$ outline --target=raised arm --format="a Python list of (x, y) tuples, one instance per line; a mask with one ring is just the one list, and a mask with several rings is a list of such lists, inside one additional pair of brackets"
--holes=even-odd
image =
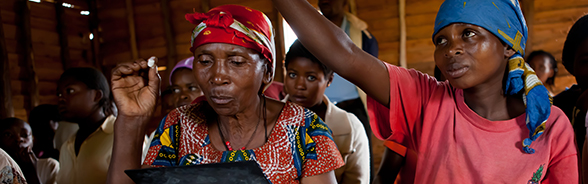
[(141, 168), (141, 157), (143, 140), (145, 135), (145, 130), (155, 108), (156, 100), (159, 95), (159, 90), (160, 78), (157, 72), (157, 62), (150, 68), (145, 60), (128, 63), (119, 64), (112, 72), (112, 90), (114, 98), (119, 110), (119, 115), (115, 123), (114, 141), (112, 157), (110, 164), (107, 183), (134, 183), (124, 172), (124, 170)]
[(303, 45), (322, 62), (343, 77), (356, 85), (362, 89), (371, 97), (385, 106), (389, 105), (390, 80), (387, 69), (383, 62), (366, 53), (354, 45), (354, 44), (345, 33), (320, 14), (305, 0), (273, 0), (274, 4), (292, 28)]

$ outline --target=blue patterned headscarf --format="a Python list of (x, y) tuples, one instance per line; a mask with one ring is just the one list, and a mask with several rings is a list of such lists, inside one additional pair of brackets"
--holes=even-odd
[(437, 15), (435, 22), (433, 37), (443, 28), (453, 23), (466, 23), (482, 27), (489, 31), (511, 47), (516, 52), (513, 56), (509, 58), (508, 65), (509, 73), (506, 82), (506, 94), (511, 95), (517, 94), (523, 90), (523, 100), (526, 106), (526, 126), (530, 130), (529, 137), (523, 140), (523, 150), (527, 153), (532, 154), (536, 151), (530, 147), (532, 142), (536, 140), (545, 130), (545, 123), (549, 117), (551, 105), (551, 99), (546, 88), (542, 84), (532, 69), (524, 62), (523, 58), (527, 36), (527, 26), (519, 4), (517, 0), (446, 0), (441, 6)]

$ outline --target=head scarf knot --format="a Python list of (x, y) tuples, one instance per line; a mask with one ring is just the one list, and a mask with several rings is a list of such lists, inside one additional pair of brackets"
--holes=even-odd
[(508, 76), (506, 80), (506, 95), (513, 95), (521, 93), (526, 107), (526, 126), (530, 130), (529, 137), (522, 140), (522, 149), (527, 153), (531, 154), (536, 151), (530, 147), (532, 142), (536, 140), (545, 130), (545, 123), (549, 117), (551, 105), (551, 98), (547, 90), (537, 77), (533, 69), (524, 62), (523, 58), (527, 36), (527, 26), (519, 4), (517, 0), (497, 0), (493, 1), (483, 0), (446, 0), (441, 6), (437, 15), (435, 22), (433, 37), (442, 29), (447, 26), (454, 23), (466, 23), (482, 27), (489, 31), (511, 47), (516, 53), (508, 59)]
[[(189, 22), (196, 25), (192, 32), (191, 39), (191, 49), (192, 53), (199, 46), (210, 43), (224, 43), (236, 45), (255, 50), (264, 58), (269, 61), (271, 73), (273, 78), (275, 67), (275, 51), (273, 27), (268, 17), (262, 12), (246, 7), (238, 5), (223, 5), (212, 9), (206, 13), (196, 13), (186, 14), (185, 17)], [(265, 88), (270, 85), (268, 83)]]

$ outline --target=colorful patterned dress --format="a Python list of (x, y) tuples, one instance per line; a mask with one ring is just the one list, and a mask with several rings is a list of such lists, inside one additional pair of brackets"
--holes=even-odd
[(178, 108), (171, 112), (162, 121), (156, 132), (143, 165), (150, 165), (156, 167), (187, 165), (192, 165), (253, 160), (259, 164), (268, 180), (272, 183), (299, 183), (301, 178), (325, 173), (345, 165), (331, 136), (331, 132), (325, 124), (314, 112), (290, 102), (286, 103), (267, 142), (263, 146), (253, 149), (247, 150), (219, 151), (212, 147), (208, 133), (208, 127), (204, 118), (203, 107), (209, 107), (205, 101)]

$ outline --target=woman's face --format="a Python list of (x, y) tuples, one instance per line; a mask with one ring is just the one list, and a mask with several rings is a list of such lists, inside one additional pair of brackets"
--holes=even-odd
[(173, 95), (173, 103), (176, 108), (184, 105), (188, 105), (195, 99), (203, 94), (197, 83), (193, 73), (191, 69), (185, 68), (181, 68), (176, 70), (175, 70), (171, 77), (171, 88)]
[[(1, 132), (2, 134), (1, 136), (2, 138), (0, 142), (2, 148), (6, 150), (9, 153), (13, 155), (17, 155), (21, 149), (32, 147), (33, 142), (33, 138), (31, 128), (27, 123), (21, 120), (15, 120), (15, 122), (12, 122), (11, 126), (7, 127)], [(5, 123), (10, 123), (8, 122), (2, 122)]]
[(575, 58), (574, 61), (574, 69), (573, 73), (579, 86), (584, 90), (588, 89), (588, 38), (581, 43), (576, 52)]
[(58, 103), (58, 107), (59, 113), (62, 118), (67, 121), (76, 122), (85, 118), (89, 117), (94, 111), (99, 110), (98, 103), (102, 96), (97, 96), (99, 91), (97, 90), (90, 89), (83, 83), (70, 77), (63, 80), (59, 81), (57, 88)]
[(554, 76), (555, 75), (555, 71), (553, 70), (553, 66), (552, 66), (550, 57), (541, 54), (534, 57), (529, 61), (528, 62), (531, 67), (535, 71), (537, 76), (543, 84), (550, 78)]
[(319, 64), (313, 62), (307, 58), (302, 57), (298, 57), (289, 62), (287, 69), (287, 75), (284, 82), (286, 90), (289, 95), (289, 100), (307, 108), (310, 108), (321, 103), (323, 99), (324, 92), (330, 82), (325, 76), (325, 75)]
[(502, 89), (502, 81), (507, 65), (507, 58), (516, 53), (504, 46), (500, 40), (490, 32), (481, 27), (469, 24), (459, 23), (454, 23), (440, 30), (434, 37), (434, 43), (436, 47), (434, 55), (436, 64), (447, 79), (455, 88), (466, 89), (471, 88), (483, 84), (499, 85), (498, 88)]
[(194, 52), (195, 58), (193, 66), (193, 72), (196, 77), (197, 82), (209, 103), (218, 115), (234, 115), (256, 104), (262, 85), (269, 83), (271, 71), (267, 71), (265, 59), (261, 58), (259, 53), (251, 49), (236, 45), (221, 43), (210, 43), (197, 47)]

